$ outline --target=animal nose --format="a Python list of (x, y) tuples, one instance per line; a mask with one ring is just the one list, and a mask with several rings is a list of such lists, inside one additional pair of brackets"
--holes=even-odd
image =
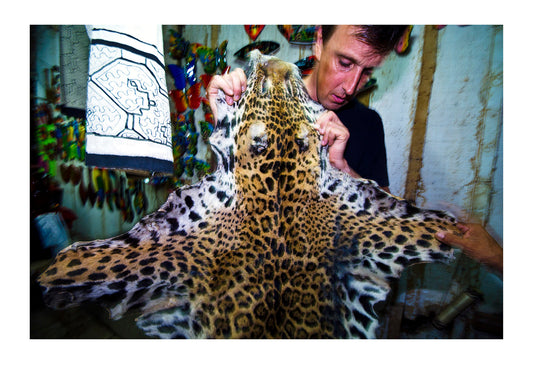
[(48, 307), (55, 309), (63, 309), (69, 307), (73, 303), (74, 297), (70, 292), (64, 291), (54, 292), (52, 295), (50, 291), (46, 291), (43, 296), (44, 302)]

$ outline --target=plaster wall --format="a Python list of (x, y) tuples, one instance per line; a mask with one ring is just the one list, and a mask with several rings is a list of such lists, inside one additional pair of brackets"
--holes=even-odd
[(59, 66), (60, 63), (59, 58), (59, 36), (58, 27), (41, 25), (36, 26), (38, 32), (32, 35), (32, 45), (35, 46), (33, 51), (31, 51), (31, 58), (35, 60), (34, 72), (31, 72), (33, 78), (32, 83), (34, 87), (35, 96), (40, 100), (46, 100), (46, 86), (50, 79), (45, 73), (45, 69), (50, 69), (54, 66)]

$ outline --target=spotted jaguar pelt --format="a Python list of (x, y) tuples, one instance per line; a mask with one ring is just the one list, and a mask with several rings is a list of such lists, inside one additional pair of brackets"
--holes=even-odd
[(47, 305), (59, 309), (90, 301), (96, 301), (107, 307), (112, 318), (117, 319), (128, 311), (136, 310), (141, 314), (136, 323), (149, 336), (169, 338), (373, 338), (379, 322), (374, 309), (376, 303), (385, 300), (391, 279), (398, 278), (405, 267), (416, 262), (449, 261), (452, 257), (451, 249), (434, 239), (437, 230), (453, 230), (455, 219), (443, 212), (422, 210), (381, 190), (374, 181), (355, 179), (329, 165), (327, 148), (321, 146), (320, 136), (313, 126), (324, 109), (308, 97), (296, 67), (278, 59), (253, 53), (248, 74), (248, 86), (239, 104), (227, 105), (222, 94), (218, 98), (218, 121), (210, 141), (218, 160), (217, 170), (194, 185), (176, 190), (158, 211), (145, 217), (127, 233), (110, 239), (76, 243), (60, 252), (53, 263), (39, 278)]

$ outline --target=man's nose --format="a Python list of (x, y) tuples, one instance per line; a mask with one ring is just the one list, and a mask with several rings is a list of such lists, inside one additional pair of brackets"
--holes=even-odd
[(353, 70), (344, 82), (343, 86), (345, 91), (347, 95), (353, 95), (360, 84), (363, 72), (363, 68), (361, 67), (357, 67), (357, 68)]

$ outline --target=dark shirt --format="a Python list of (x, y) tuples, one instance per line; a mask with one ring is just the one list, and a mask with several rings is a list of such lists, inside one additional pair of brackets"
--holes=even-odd
[(381, 118), (377, 112), (368, 108), (356, 100), (352, 100), (350, 103), (335, 112), (341, 121), (348, 129), (350, 133), (350, 137), (345, 152), (344, 156), (349, 166), (359, 174), (363, 178), (374, 180), (382, 187), (389, 187), (386, 153), (383, 124)]

